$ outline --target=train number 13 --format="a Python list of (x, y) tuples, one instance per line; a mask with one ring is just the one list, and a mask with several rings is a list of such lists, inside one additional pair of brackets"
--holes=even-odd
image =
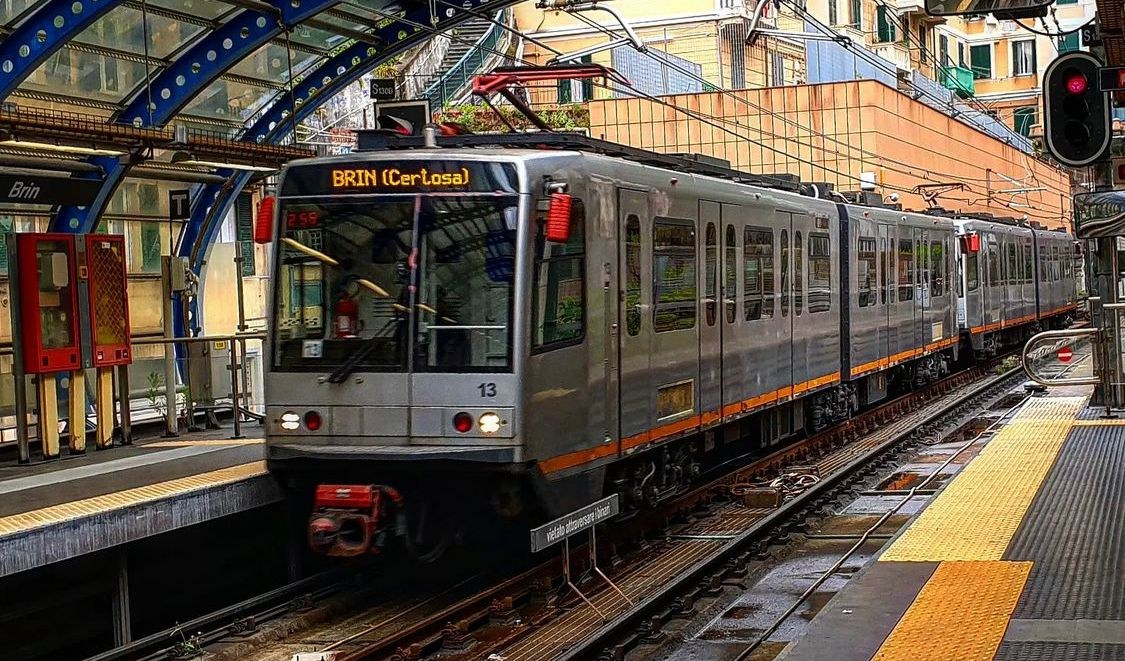
[(486, 398), (495, 397), (497, 393), (496, 383), (489, 382), (487, 383), (480, 383), (478, 386), (479, 391), (482, 398)]

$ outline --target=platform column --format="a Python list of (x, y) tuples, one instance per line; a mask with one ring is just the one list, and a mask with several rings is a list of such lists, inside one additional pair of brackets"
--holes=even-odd
[(115, 418), (114, 412), (115, 404), (113, 384), (113, 367), (108, 367), (97, 368), (96, 387), (96, 399), (97, 421), (95, 435), (95, 442), (98, 449), (103, 449), (111, 447)]
[(39, 374), (36, 380), (38, 407), (38, 426), (44, 459), (58, 458), (60, 452), (58, 401), (56, 386), (56, 375), (52, 373)]
[(86, 449), (86, 420), (84, 371), (80, 369), (70, 372), (68, 397), (69, 407), (69, 448), (72, 453), (84, 453)]

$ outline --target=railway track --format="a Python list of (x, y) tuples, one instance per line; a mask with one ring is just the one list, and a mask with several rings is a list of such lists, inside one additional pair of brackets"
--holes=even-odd
[[(655, 510), (631, 517), (600, 537), (609, 554), (600, 564), (635, 604), (593, 582), (584, 585), (597, 611), (562, 591), (559, 557), (500, 579), (485, 573), (412, 584), (405, 595), (402, 585), (411, 583), (409, 574), (392, 581), (373, 572), (337, 572), (304, 580), (96, 657), (97, 661), (191, 658), (287, 661), (297, 652), (318, 651), (329, 661), (418, 661), (437, 654), (444, 660), (516, 661), (551, 658), (619, 658), (634, 644), (659, 636), (659, 619), (690, 611), (695, 600), (718, 591), (724, 579), (738, 575), (748, 559), (759, 556), (827, 504), (831, 491), (874, 470), (873, 462), (910, 437), (932, 434), (939, 418), (966, 408), (1014, 378), (1018, 369), (990, 376), (991, 367), (975, 367), (875, 408), (843, 424), (760, 457), (734, 459), (712, 470), (708, 481)], [(819, 476), (811, 486), (789, 496), (779, 508), (747, 507), (737, 495), (747, 485), (765, 483), (794, 468)], [(587, 569), (588, 550), (580, 546), (571, 553), (574, 566)]]
[[(829, 507), (834, 490), (874, 474), (876, 463), (909, 438), (935, 436), (942, 418), (966, 415), (975, 403), (996, 395), (1020, 373), (1015, 368), (993, 376), (986, 376), (988, 368), (973, 368), (922, 390), (876, 408), (839, 427), (814, 436), (717, 477), (659, 509), (615, 527), (608, 537), (618, 545), (606, 562), (616, 583), (634, 603), (592, 580), (585, 586), (594, 608), (560, 592), (559, 560), (553, 560), (432, 614), (396, 635), (381, 635), (373, 629), (371, 642), (361, 646), (363, 637), (353, 639), (354, 648), (335, 656), (331, 661), (417, 661), (438, 654), (443, 661), (528, 661), (540, 659), (621, 659), (631, 646), (660, 637), (660, 619), (690, 612), (696, 599), (720, 592), (723, 580), (741, 575), (748, 560), (765, 555), (771, 543), (777, 543), (818, 511)], [(776, 508), (748, 508), (731, 494), (741, 485), (759, 483), (784, 473), (798, 463), (806, 474), (819, 473), (817, 481)], [(576, 549), (571, 560), (577, 564), (589, 551)], [(617, 555), (625, 544), (632, 546), (627, 554)]]

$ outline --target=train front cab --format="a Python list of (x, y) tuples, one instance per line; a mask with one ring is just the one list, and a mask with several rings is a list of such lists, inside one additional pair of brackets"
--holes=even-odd
[(850, 258), (843, 297), (848, 306), (843, 333), (847, 340), (842, 345), (845, 372), (855, 386), (859, 405), (866, 406), (884, 399), (891, 391), (908, 389), (944, 375), (956, 358), (958, 333), (954, 320), (952, 287), (955, 271), (952, 223), (948, 220), (881, 208), (839, 205)]
[(315, 513), (309, 533), (312, 546), (333, 555), (356, 555), (376, 547), (386, 523), (419, 516), (440, 527), (449, 514), (425, 510), (453, 503), (504, 508), (505, 494), (519, 494), (523, 477), (521, 360), (527, 346), (524, 301), (530, 299), (527, 250), (520, 250), (533, 210), (521, 159), (508, 153), (418, 152), (362, 155), (357, 160), (321, 159), (290, 165), (279, 184), (270, 366), (266, 375), (268, 465)]

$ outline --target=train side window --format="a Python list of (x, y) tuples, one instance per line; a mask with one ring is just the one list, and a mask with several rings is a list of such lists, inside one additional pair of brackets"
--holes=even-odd
[(809, 234), (809, 286), (808, 307), (809, 313), (817, 313), (829, 311), (831, 306), (831, 242), (830, 237), (827, 233), (814, 232)]
[(744, 314), (746, 320), (771, 319), (774, 313), (774, 247), (772, 230), (758, 227), (745, 227), (744, 232)]
[(1023, 243), (1023, 264), (1024, 282), (1028, 284), (1032, 283), (1034, 279), (1033, 268), (1032, 247), (1029, 240), (1025, 240)]
[(895, 303), (897, 299), (897, 284), (896, 277), (897, 261), (896, 263), (897, 252), (895, 248), (896, 239), (892, 237), (887, 240), (887, 269), (886, 280), (887, 298), (890, 303)]
[(794, 233), (794, 262), (793, 266), (794, 274), (794, 310), (796, 317), (801, 315), (804, 302), (804, 274), (802, 234), (799, 230)]
[(580, 198), (573, 198), (569, 241), (564, 244), (546, 242), (544, 234), (545, 222), (539, 223), (536, 245), (536, 260), (532, 293), (532, 305), (533, 349), (548, 349), (580, 343), (584, 336), (585, 306), (585, 247), (584, 234), (585, 210)]
[[(876, 239), (869, 237), (860, 236), (858, 240), (857, 261), (858, 291), (858, 307), (868, 307), (876, 304), (875, 288), (876, 284)], [(810, 247), (810, 261), (811, 259), (811, 245)]]
[(790, 250), (788, 230), (782, 229), (780, 234), (781, 256), (781, 313), (782, 317), (788, 317), (790, 306), (790, 286), (789, 279), (790, 265), (789, 260)]
[(629, 336), (635, 336), (639, 333), (642, 319), (641, 310), (641, 236), (639, 218), (636, 214), (631, 214), (626, 218), (625, 233), (625, 250), (626, 272), (625, 301), (626, 331)]
[(713, 222), (707, 224), (705, 232), (705, 282), (704, 292), (706, 324), (713, 327), (716, 321), (716, 293), (718, 273), (718, 262), (717, 231), (716, 226)]
[(725, 242), (724, 287), (723, 292), (725, 321), (729, 324), (735, 322), (736, 310), (737, 276), (737, 254), (736, 233), (733, 225), (728, 225), (725, 234)]
[(884, 305), (887, 303), (888, 266), (887, 261), (888, 257), (887, 242), (885, 238), (879, 238), (879, 269), (880, 277), (879, 281), (880, 299), (880, 303)]
[(1060, 252), (1058, 246), (1052, 246), (1052, 258), (1051, 281), (1060, 281)]
[(696, 235), (693, 221), (679, 219), (655, 218), (653, 226), (653, 244), (654, 302), (653, 317), (654, 331), (661, 332), (690, 329), (695, 326), (697, 303), (697, 284)]
[(965, 255), (965, 279), (968, 292), (978, 291), (980, 285), (979, 268), (979, 253), (970, 252)]
[(1001, 259), (997, 241), (994, 235), (988, 234), (987, 239), (986, 271), (988, 278), (988, 282), (989, 286), (998, 286), (1002, 284)]
[(931, 241), (929, 253), (930, 261), (930, 290), (931, 296), (940, 296), (944, 295), (945, 274), (945, 263), (944, 240)]
[[(914, 299), (914, 249), (912, 240), (900, 238), (898, 256), (898, 289), (899, 301), (908, 301)], [(905, 231), (911, 231), (907, 227)]]
[(1048, 277), (1048, 267), (1047, 267), (1049, 248), (1041, 244), (1038, 249), (1038, 277), (1040, 281), (1046, 280)]
[(1009, 239), (1007, 244), (1008, 260), (1008, 284), (1019, 284), (1019, 257), (1016, 256), (1016, 242)]

